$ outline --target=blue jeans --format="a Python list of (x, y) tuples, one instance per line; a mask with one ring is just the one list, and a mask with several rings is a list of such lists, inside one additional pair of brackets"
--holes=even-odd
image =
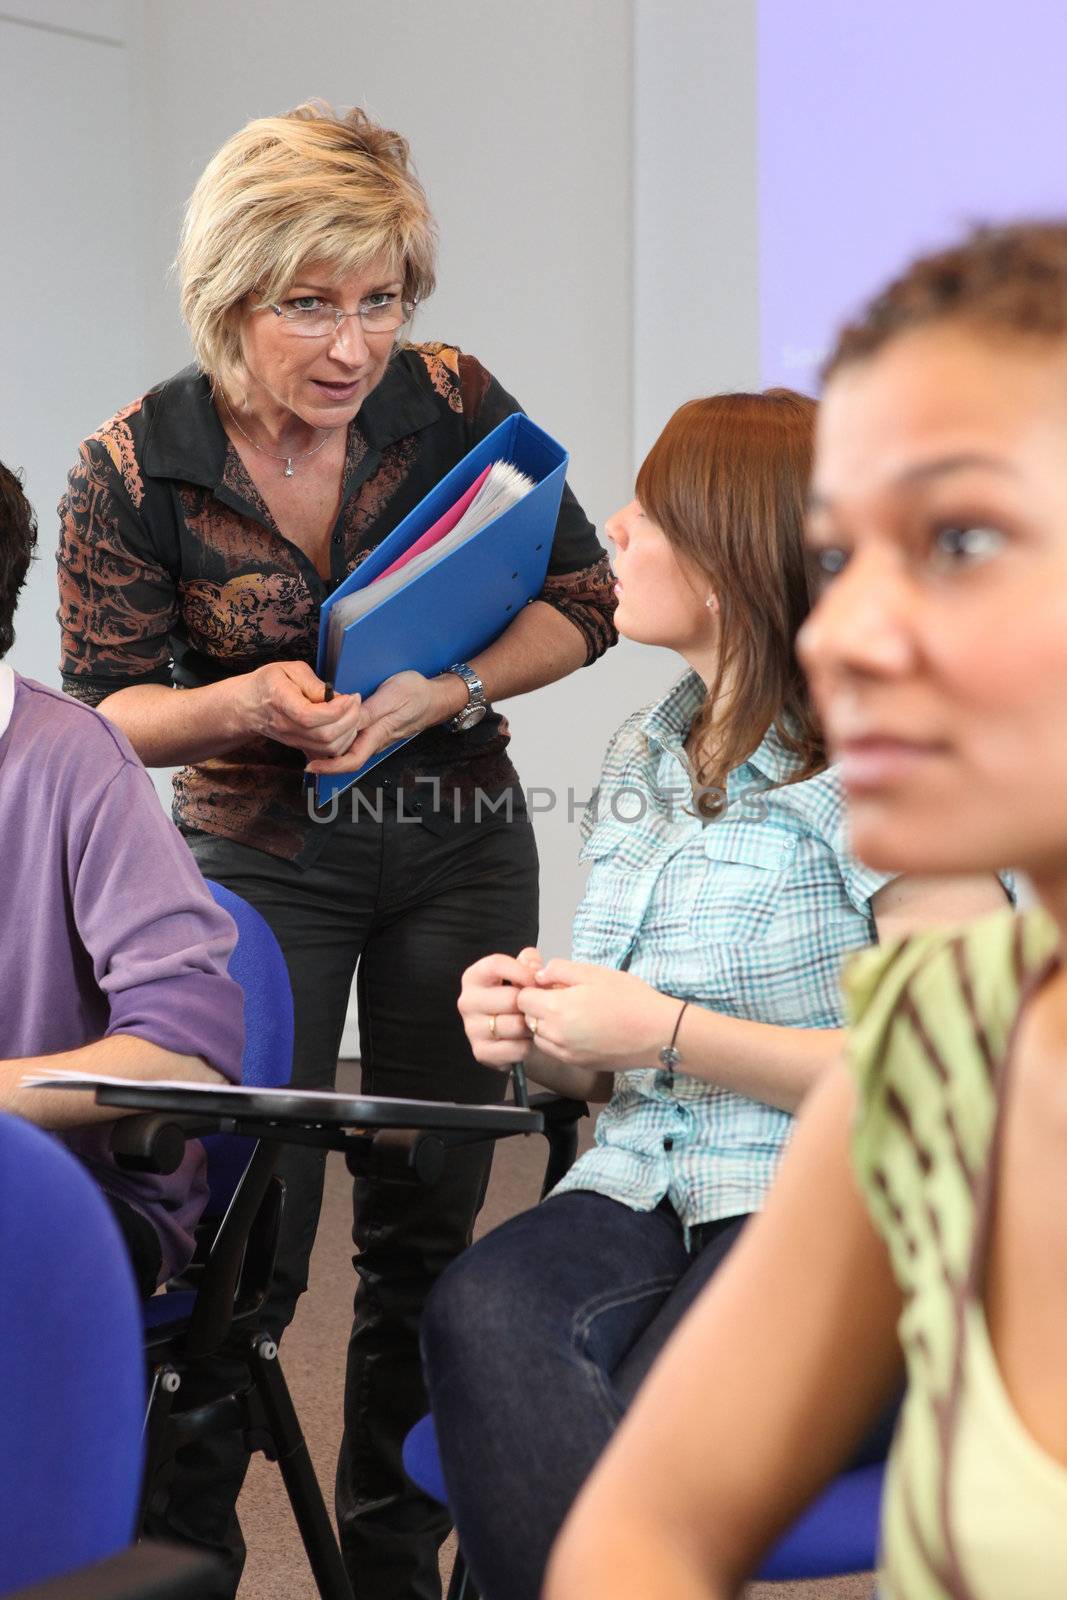
[(573, 1191), (548, 1200), (491, 1232), (449, 1267), (431, 1294), (422, 1323), (423, 1362), (452, 1509), (464, 1553), (485, 1600), (537, 1600), (551, 1545), (575, 1497), (668, 1337), (726, 1255), (747, 1218), (737, 1216), (696, 1229), (688, 1250), (677, 1214), (666, 1205), (642, 1214), (593, 1191)]

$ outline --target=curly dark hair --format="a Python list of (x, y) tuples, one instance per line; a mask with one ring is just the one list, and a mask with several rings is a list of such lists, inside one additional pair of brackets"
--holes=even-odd
[(23, 585), (37, 545), (37, 525), (33, 510), (24, 493), (20, 476), (0, 462), (0, 660), (10, 651), (14, 641), (13, 621), (19, 594)]
[(917, 258), (843, 329), (821, 372), (824, 382), (844, 365), (872, 357), (901, 333), (948, 320), (965, 323), (994, 334), (1052, 340), (1067, 336), (1067, 224), (1063, 221), (1035, 221), (1005, 226), (978, 226), (958, 245)]

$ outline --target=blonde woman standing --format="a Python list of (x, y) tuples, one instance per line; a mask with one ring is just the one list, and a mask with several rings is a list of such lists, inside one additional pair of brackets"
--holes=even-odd
[[(544, 591), (489, 649), (433, 679), (402, 671), (366, 700), (326, 692), (315, 672), (318, 610), (324, 599), (474, 443), (520, 406), (477, 360), (446, 344), (401, 344), (403, 328), (434, 286), (435, 228), (403, 139), (354, 110), (345, 117), (316, 104), (249, 124), (219, 149), (189, 201), (179, 257), (182, 300), (197, 363), (127, 406), (82, 444), (63, 503), (59, 568), (63, 685), (120, 726), (147, 765), (178, 765), (173, 812), (203, 871), (251, 900), (273, 926), (288, 961), (296, 1004), (295, 1083), (331, 1086), (356, 963), (365, 1092), (476, 1101), (502, 1097), (503, 1079), (475, 1063), (454, 1006), (461, 971), (490, 945), (516, 953), (537, 934), (537, 857), (502, 722), (489, 702), (537, 689), (592, 661), (614, 642), (610, 572), (591, 525), (565, 490)], [(398, 1454), (405, 1429), (425, 1407), (416, 1345), (420, 1306), (437, 1274), (467, 1242), (488, 1174), (488, 1155), (458, 1151), (433, 1191), (356, 1187), (358, 1276), (337, 1497), (342, 1543), (363, 1597), (410, 1600), (438, 1593), (436, 1548), (446, 1529), (441, 1514), (406, 1485)], [(241, 1564), (233, 1507), (247, 1458), (236, 1436), (178, 1475), (167, 1529), (232, 1551), (235, 1576)], [(322, 1158), (292, 1150), (284, 1156), (285, 1227), (269, 1321), (280, 1334), (302, 1291), (321, 1198)], [(415, 735), (360, 786), (361, 802), (325, 822), (308, 813), (302, 774), (357, 770), (376, 750)], [(507, 805), (476, 807), (478, 791)]]

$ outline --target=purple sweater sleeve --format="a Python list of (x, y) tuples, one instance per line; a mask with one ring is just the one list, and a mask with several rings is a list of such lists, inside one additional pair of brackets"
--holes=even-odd
[(92, 961), (95, 979), (110, 1008), (106, 1035), (133, 1034), (172, 1052), (198, 1056), (233, 1082), (240, 1079), (244, 1037), (242, 992), (225, 968), (237, 939), (233, 921), (212, 899), (180, 834), (162, 811), (148, 775), (138, 764), (126, 759), (94, 801), (70, 843), (74, 918), (83, 944)]

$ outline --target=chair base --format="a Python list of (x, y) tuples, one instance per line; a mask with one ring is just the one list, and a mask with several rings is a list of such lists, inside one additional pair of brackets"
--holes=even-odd
[(273, 1340), (257, 1334), (247, 1343), (234, 1344), (250, 1378), (245, 1388), (232, 1390), (206, 1405), (186, 1412), (175, 1409), (175, 1399), (180, 1393), (180, 1373), (175, 1365), (165, 1364), (155, 1372), (146, 1422), (147, 1457), (141, 1523), (151, 1502), (164, 1495), (177, 1449), (220, 1427), (240, 1427), (250, 1447), (277, 1461), (321, 1600), (354, 1600), (335, 1533), (314, 1471)]

